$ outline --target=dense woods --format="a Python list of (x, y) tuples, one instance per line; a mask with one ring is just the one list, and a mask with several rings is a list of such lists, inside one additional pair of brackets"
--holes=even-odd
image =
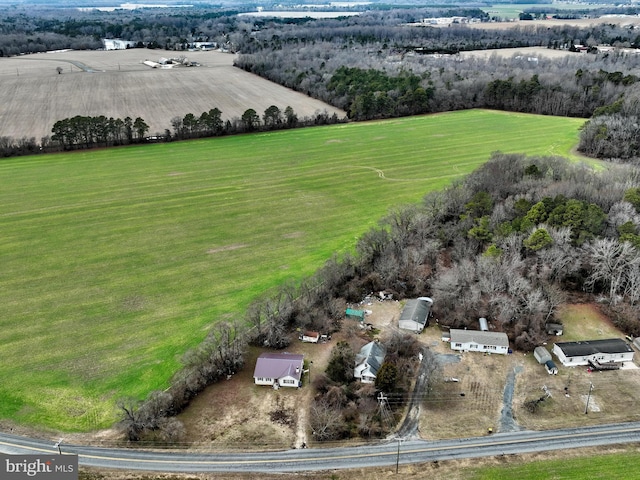
[[(519, 56), (507, 59), (494, 56), (485, 59), (460, 55), (466, 50), (537, 46), (568, 49), (578, 43), (635, 45), (636, 37), (634, 31), (615, 26), (601, 26), (582, 29), (575, 27), (546, 27), (526, 26), (496, 31), (463, 25), (442, 28), (426, 26), (410, 27), (382, 15), (373, 13), (362, 17), (277, 27), (257, 32), (240, 45), (241, 54), (237, 66), (325, 101), (348, 112), (355, 120), (408, 115), (407, 105), (411, 106), (410, 113), (424, 113), (482, 107), (541, 114), (590, 117), (597, 108), (614, 103), (637, 82), (638, 60), (635, 55), (609, 54), (577, 54), (561, 59)], [(401, 19), (417, 21), (417, 11), (411, 19)], [(358, 88), (350, 88), (357, 79)]]

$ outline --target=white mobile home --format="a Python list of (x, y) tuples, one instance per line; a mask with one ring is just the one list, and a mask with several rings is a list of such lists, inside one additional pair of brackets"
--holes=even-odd
[(634, 351), (624, 340), (617, 338), (599, 340), (571, 342), (560, 342), (555, 344), (553, 348), (553, 352), (564, 366), (569, 366), (590, 365), (599, 366), (606, 364), (615, 364), (629, 361), (633, 361)]
[(505, 354), (509, 353), (509, 343), (507, 335), (502, 332), (491, 332), (472, 330), (450, 329), (450, 341), (451, 349), (459, 351), (470, 352), (485, 352), (490, 353)]

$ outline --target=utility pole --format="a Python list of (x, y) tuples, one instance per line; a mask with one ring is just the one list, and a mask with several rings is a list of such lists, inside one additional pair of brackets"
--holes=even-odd
[(393, 421), (391, 412), (390, 411), (388, 403), (388, 397), (382, 392), (380, 392), (377, 398), (379, 405), (379, 411), (381, 420), (385, 426), (391, 426)]
[(593, 384), (594, 383), (590, 382), (590, 385), (587, 398), (585, 409), (585, 414), (588, 414), (588, 407), (592, 390), (593, 390)]
[(398, 474), (399, 470), (399, 466), (400, 450), (401, 438), (397, 438), (398, 443), (397, 452), (396, 469), (395, 473)]

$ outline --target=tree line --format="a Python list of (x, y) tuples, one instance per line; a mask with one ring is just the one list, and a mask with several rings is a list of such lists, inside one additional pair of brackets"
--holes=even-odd
[(63, 150), (68, 150), (82, 148), (92, 148), (122, 145), (142, 142), (150, 128), (140, 116), (135, 119), (127, 116), (123, 119), (103, 116), (75, 116), (55, 122), (52, 129), (51, 142), (58, 145)]
[(9, 56), (63, 49), (92, 50), (103, 48), (102, 38), (120, 38), (136, 42), (139, 47), (164, 48), (171, 50), (186, 50), (194, 41), (211, 41), (223, 45), (230, 46), (229, 33), (238, 29), (237, 9), (214, 7), (182, 8), (119, 10), (108, 12), (103, 12), (96, 10), (86, 11), (76, 8), (59, 8), (41, 5), (30, 7), (15, 6), (0, 8), (0, 56)]
[(171, 119), (172, 130), (167, 129), (161, 139), (168, 141), (172, 139), (178, 140), (263, 131), (296, 128), (308, 126), (334, 124), (346, 121), (335, 114), (330, 114), (326, 111), (318, 111), (314, 115), (300, 118), (290, 105), (283, 110), (274, 104), (265, 109), (261, 116), (253, 107), (245, 110), (241, 116), (226, 120), (222, 120), (222, 113), (217, 107), (196, 115), (190, 112), (182, 117), (177, 116)]
[(216, 107), (197, 115), (189, 113), (181, 117), (171, 118), (171, 129), (167, 128), (163, 133), (149, 136), (149, 126), (142, 117), (109, 118), (102, 116), (75, 116), (56, 121), (52, 128), (52, 135), (42, 138), (39, 144), (34, 137), (26, 137), (16, 140), (10, 137), (0, 137), (0, 157), (7, 157), (73, 150), (127, 145), (136, 143), (155, 142), (162, 142), (264, 131), (334, 124), (346, 121), (335, 114), (330, 114), (326, 111), (319, 111), (310, 116), (299, 117), (289, 105), (283, 110), (272, 104), (260, 115), (250, 107), (238, 118), (223, 120), (221, 111)]
[(578, 149), (587, 155), (598, 158), (602, 158), (625, 163), (640, 164), (640, 90), (634, 89), (626, 95), (611, 103), (596, 110), (593, 117), (582, 127)]

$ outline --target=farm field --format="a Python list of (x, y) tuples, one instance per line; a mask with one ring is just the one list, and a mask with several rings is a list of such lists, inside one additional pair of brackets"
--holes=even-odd
[[(161, 134), (167, 129), (171, 130), (171, 118), (192, 113), (197, 116), (215, 107), (221, 110), (223, 119), (240, 118), (243, 112), (252, 107), (260, 116), (272, 104), (283, 110), (290, 105), (300, 118), (324, 111), (344, 117), (344, 112), (329, 105), (251, 74), (233, 66), (235, 55), (214, 51), (182, 52), (142, 49), (113, 51), (64, 51), (12, 57), (0, 57), (0, 105), (0, 135), (15, 138), (34, 137), (39, 144), (41, 137), (49, 135), (56, 121), (78, 115), (94, 116), (143, 118), (150, 127), (149, 135)], [(170, 58), (183, 55), (189, 60), (201, 63), (200, 67), (178, 67), (170, 69), (153, 69), (143, 64), (145, 60), (158, 61), (161, 57)], [(61, 68), (63, 73), (57, 74), (57, 68)]]
[(393, 206), (419, 201), (426, 192), (445, 186), (485, 162), (493, 151), (570, 155), (583, 120), (476, 110), (436, 115), (163, 144), (9, 159), (0, 162), (3, 188), (0, 192), (0, 253), (4, 263), (0, 277), (0, 420), (67, 431), (88, 431), (110, 426), (116, 417), (115, 401), (123, 396), (144, 397), (149, 390), (164, 388), (179, 366), (182, 354), (202, 340), (213, 322), (243, 320), (243, 312), (251, 300), (279, 284), (311, 274), (335, 252), (351, 251), (359, 235), (375, 224)]
[(546, 9), (555, 11), (556, 10), (585, 10), (598, 7), (584, 3), (573, 3), (553, 2), (555, 3), (543, 4), (529, 4), (525, 3), (519, 4), (494, 4), (488, 7), (484, 7), (483, 10), (491, 16), (496, 16), (509, 19), (518, 19), (520, 13), (522, 13), (526, 10), (536, 9), (543, 11)]
[[(613, 24), (635, 28), (640, 24), (640, 17), (629, 15), (607, 15), (595, 18), (564, 19), (528, 20), (517, 20), (518, 15), (531, 5), (515, 5), (517, 6), (493, 7), (483, 9), (491, 15), (496, 15), (515, 19), (510, 21), (483, 23), (475, 23), (469, 24), (469, 28), (479, 28), (484, 29), (499, 30), (507, 28), (542, 27), (553, 27), (566, 25), (580, 27), (588, 27), (593, 25), (606, 24)], [(535, 8), (543, 8), (543, 5), (536, 5)]]

